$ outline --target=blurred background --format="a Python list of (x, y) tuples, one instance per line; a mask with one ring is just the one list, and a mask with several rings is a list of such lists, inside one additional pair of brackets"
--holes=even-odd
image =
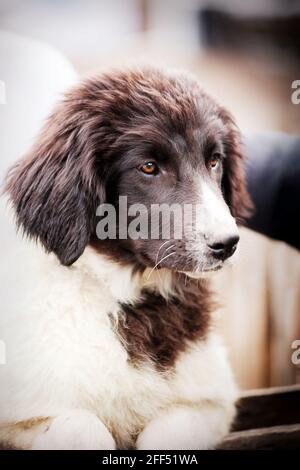
[[(139, 61), (183, 68), (195, 73), (206, 89), (231, 110), (243, 133), (276, 131), (299, 135), (300, 127), (300, 106), (291, 103), (292, 82), (300, 78), (300, 2), (296, 0), (254, 0), (247, 2), (240, 0), (39, 0), (0, 0), (0, 81), (5, 82), (7, 104), (1, 105), (0, 128), (9, 125), (13, 132), (2, 132), (1, 173), (14, 160), (24, 154), (60, 92), (79, 78), (95, 73), (109, 66)], [(239, 256), (231, 269), (219, 275), (215, 280), (222, 306), (216, 314), (216, 322), (224, 334), (237, 381), (243, 389), (289, 384), (300, 382), (300, 369), (291, 363), (292, 342), (300, 337), (300, 253), (281, 242), (275, 242), (244, 228)]]

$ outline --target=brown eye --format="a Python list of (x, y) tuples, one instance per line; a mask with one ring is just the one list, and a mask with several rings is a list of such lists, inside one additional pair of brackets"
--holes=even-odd
[(158, 173), (159, 171), (158, 165), (154, 162), (148, 162), (146, 163), (140, 167), (140, 170), (144, 173), (148, 175), (154, 175)]
[(218, 169), (221, 159), (221, 155), (218, 153), (214, 153), (211, 158), (209, 162), (209, 168), (213, 170), (214, 170)]

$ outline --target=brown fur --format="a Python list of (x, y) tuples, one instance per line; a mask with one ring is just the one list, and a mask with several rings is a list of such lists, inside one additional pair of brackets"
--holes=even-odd
[(133, 364), (137, 364), (146, 360), (152, 361), (157, 369), (161, 371), (169, 370), (173, 367), (178, 356), (187, 346), (187, 342), (205, 338), (208, 332), (211, 323), (210, 314), (213, 306), (211, 302), (207, 282), (203, 280), (197, 281), (178, 274), (176, 278), (176, 295), (167, 300), (157, 293), (145, 290), (141, 299), (134, 304), (122, 305), (122, 311), (118, 324), (118, 332)]
[[(31, 237), (40, 240), (47, 251), (55, 253), (63, 265), (72, 265), (89, 244), (115, 261), (132, 265), (135, 269), (142, 270), (147, 266), (154, 267), (161, 240), (99, 240), (96, 235), (96, 207), (103, 202), (117, 203), (118, 195), (128, 195), (128, 203), (194, 202), (196, 191), (194, 176), (197, 171), (221, 191), (233, 215), (239, 221), (246, 216), (251, 205), (246, 189), (239, 133), (230, 114), (203, 91), (195, 80), (180, 73), (171, 73), (152, 68), (122, 70), (104, 74), (84, 82), (71, 90), (49, 119), (35, 146), (28, 156), (14, 167), (8, 176), (7, 189), (16, 212), (18, 225)], [(205, 337), (209, 326), (210, 301), (206, 283), (189, 280), (186, 286), (180, 275), (176, 275), (178, 295), (167, 301), (157, 294), (144, 290), (142, 299), (133, 305), (122, 305), (123, 314), (119, 326), (119, 333), (133, 363), (151, 357), (158, 369), (166, 369), (174, 364), (178, 353), (186, 347), (186, 342)], [(170, 257), (160, 265), (176, 271), (193, 271), (192, 257), (184, 249), (184, 241), (176, 242), (176, 257)], [(136, 170), (138, 163), (149, 158), (158, 160), (168, 171), (154, 182), (146, 179)], [(206, 166), (218, 138), (226, 154), (219, 178), (210, 176)]]
[[(20, 421), (4, 426), (0, 426), (0, 450), (25, 450), (30, 447), (32, 438), (35, 432), (47, 432), (51, 423), (52, 418), (48, 417), (36, 417), (31, 419)], [(18, 440), (18, 436), (22, 436), (22, 446)]]
[[(18, 225), (31, 237), (40, 240), (47, 251), (56, 253), (62, 264), (71, 265), (82, 253), (86, 245), (91, 242), (101, 251), (107, 251), (107, 244), (95, 239), (96, 207), (106, 201), (112, 203), (119, 190), (118, 171), (130, 153), (135, 152), (136, 158), (163, 154), (175, 158), (173, 145), (178, 135), (183, 142), (181, 154), (189, 157), (191, 165), (197, 165), (201, 151), (193, 136), (193, 130), (201, 130), (202, 146), (208, 148), (214, 135), (209, 136), (205, 119), (215, 116), (219, 117), (224, 124), (226, 132), (224, 136), (227, 154), (225, 171), (222, 183), (225, 198), (236, 218), (244, 217), (249, 207), (249, 199), (246, 192), (238, 132), (229, 113), (217, 105), (199, 86), (195, 80), (179, 73), (170, 74), (151, 67), (142, 69), (129, 69), (104, 74), (84, 82), (69, 92), (50, 118), (32, 151), (10, 171), (6, 187), (16, 212)], [(135, 264), (149, 264), (147, 257), (140, 255), (137, 260), (136, 248), (112, 241), (114, 246), (110, 243), (109, 251), (114, 252), (116, 259)], [(182, 192), (194, 193), (188, 179), (182, 183)], [(162, 190), (157, 188), (158, 197)], [(156, 196), (153, 192), (153, 203)]]

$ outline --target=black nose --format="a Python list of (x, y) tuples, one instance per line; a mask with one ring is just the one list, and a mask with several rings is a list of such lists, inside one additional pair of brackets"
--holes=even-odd
[(209, 250), (210, 248), (211, 253), (215, 258), (220, 260), (224, 260), (231, 256), (235, 251), (239, 240), (239, 236), (233, 236), (222, 240), (216, 241), (213, 242), (208, 244)]

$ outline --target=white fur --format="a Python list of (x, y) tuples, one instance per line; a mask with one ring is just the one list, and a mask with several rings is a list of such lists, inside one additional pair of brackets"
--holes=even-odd
[(96, 414), (83, 410), (71, 410), (60, 415), (52, 421), (45, 433), (40, 433), (34, 438), (31, 447), (37, 450), (114, 450), (116, 448), (114, 439), (103, 423), (97, 418)]
[(195, 210), (195, 221), (186, 220), (185, 229), (187, 235), (186, 246), (186, 251), (192, 253), (197, 264), (193, 272), (186, 273), (189, 277), (196, 278), (200, 278), (208, 272), (216, 270), (228, 263), (228, 260), (219, 260), (215, 259), (213, 263), (209, 246), (217, 243), (221, 243), (227, 239), (238, 236), (238, 230), (236, 222), (223, 198), (220, 190), (217, 185), (213, 186), (197, 176), (198, 182), (198, 192), (197, 201), (194, 206)]
[(199, 227), (205, 227), (204, 238), (210, 243), (218, 242), (221, 240), (238, 235), (238, 230), (235, 219), (231, 215), (228, 207), (221, 195), (214, 191), (210, 184), (209, 184), (202, 180), (200, 189), (201, 195), (201, 201), (200, 206), (201, 210), (198, 221)]
[(227, 410), (214, 404), (208, 403), (195, 407), (184, 405), (177, 406), (163, 412), (149, 423), (139, 436), (137, 442), (137, 448), (143, 450), (206, 450), (211, 449), (225, 436), (228, 431), (228, 417)]
[[(204, 448), (213, 447), (227, 431), (234, 413), (233, 403), (236, 397), (236, 391), (223, 347), (219, 339), (213, 333), (207, 340), (192, 344), (179, 357), (174, 371), (167, 374), (158, 373), (149, 361), (138, 368), (129, 364), (126, 351), (112, 327), (111, 317), (117, 325), (120, 301), (129, 302), (139, 298), (141, 290), (145, 285), (168, 296), (172, 289), (171, 273), (163, 269), (159, 274), (132, 275), (132, 270), (112, 262), (88, 248), (80, 259), (70, 268), (61, 266), (54, 255), (46, 255), (41, 248), (30, 243), (25, 246), (23, 241), (9, 259), (13, 274), (1, 294), (5, 310), (1, 312), (0, 327), (0, 338), (6, 344), (7, 363), (0, 366), (0, 438), (6, 437), (12, 444), (32, 448), (113, 448), (115, 444), (111, 435), (115, 437), (118, 446), (134, 445), (132, 436), (140, 434), (137, 447), (144, 448)], [(30, 420), (38, 417), (50, 417), (47, 426), (33, 426), (31, 430), (23, 431), (18, 427), (7, 432), (15, 422)], [(15, 254), (16, 266), (12, 261)]]

